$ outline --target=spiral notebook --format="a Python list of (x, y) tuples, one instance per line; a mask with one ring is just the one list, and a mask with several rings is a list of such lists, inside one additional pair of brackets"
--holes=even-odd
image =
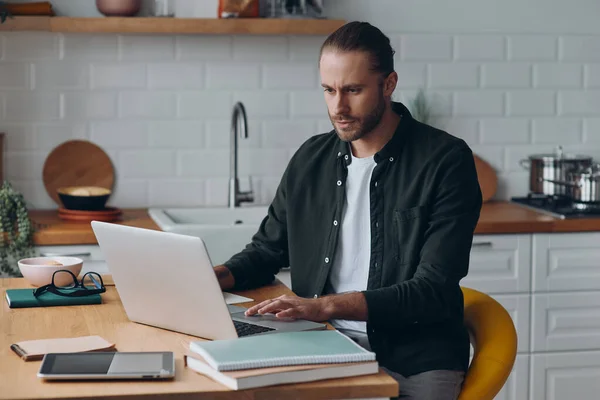
[(204, 341), (194, 341), (190, 343), (190, 351), (197, 353), (213, 368), (218, 371), (230, 371), (247, 369), (312, 364), (346, 363), (372, 361), (376, 360), (375, 353), (368, 351), (338, 331), (332, 330), (317, 331), (286, 332), (263, 335), (251, 336), (228, 340)]

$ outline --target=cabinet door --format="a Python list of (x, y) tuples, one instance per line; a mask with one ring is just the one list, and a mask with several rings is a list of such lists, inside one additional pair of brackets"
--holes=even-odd
[(110, 273), (103, 255), (98, 245), (58, 245), (54, 246), (36, 246), (36, 255), (41, 256), (69, 256), (81, 258), (83, 261), (83, 266), (81, 274), (91, 271), (97, 272), (101, 274), (106, 274)]
[(539, 351), (600, 349), (600, 292), (571, 292), (565, 293), (534, 294), (532, 302), (532, 341), (531, 350), (535, 352)]
[(528, 400), (529, 380), (529, 368), (530, 356), (525, 354), (518, 354), (512, 372), (502, 389), (494, 399), (497, 400)]
[(531, 235), (475, 235), (472, 248), (468, 275), (461, 281), (461, 285), (488, 293), (529, 293), (530, 280), (531, 248)]
[(531, 319), (530, 308), (530, 295), (492, 295), (492, 297), (500, 303), (507, 311), (510, 315), (517, 331), (518, 343), (517, 351), (520, 353), (525, 353), (529, 352), (530, 344), (530, 323)]
[(538, 354), (532, 355), (531, 382), (531, 400), (597, 400), (600, 396), (600, 351), (592, 352), (554, 353)]
[(535, 234), (533, 241), (534, 252), (533, 273), (533, 292), (580, 290), (600, 290), (600, 233), (593, 233), (575, 233)]

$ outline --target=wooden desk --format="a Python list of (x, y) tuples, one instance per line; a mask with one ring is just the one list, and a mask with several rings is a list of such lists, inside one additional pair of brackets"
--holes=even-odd
[[(375, 375), (330, 380), (292, 385), (282, 385), (244, 391), (232, 391), (224, 386), (184, 367), (182, 358), (190, 341), (198, 338), (135, 323), (128, 320), (114, 286), (108, 287), (101, 305), (13, 309), (8, 308), (5, 298), (5, 289), (30, 287), (23, 278), (10, 279), (0, 279), (0, 293), (2, 304), (0, 311), (0, 399), (42, 399), (108, 397), (112, 399), (141, 399), (149, 396), (173, 399), (228, 399), (233, 398), (256, 399), (284, 399), (293, 398), (322, 399), (384, 397), (394, 396), (397, 392), (397, 382), (382, 371)], [(62, 382), (45, 382), (36, 376), (41, 361), (25, 362), (9, 349), (11, 343), (26, 340), (59, 337), (73, 337), (85, 335), (98, 335), (116, 344), (118, 351), (174, 351), (176, 358), (176, 377), (173, 381), (153, 382), (128, 381)], [(259, 301), (290, 292), (284, 284), (278, 284), (257, 290), (239, 293)], [(246, 303), (242, 306), (248, 306), (254, 303)]]

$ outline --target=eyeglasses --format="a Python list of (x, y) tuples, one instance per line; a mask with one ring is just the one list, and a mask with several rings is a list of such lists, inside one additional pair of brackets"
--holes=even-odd
[[(56, 270), (52, 276), (52, 283), (39, 287), (33, 291), (34, 297), (37, 297), (46, 292), (50, 292), (61, 296), (70, 297), (82, 297), (105, 292), (106, 290), (102, 278), (98, 273), (90, 271), (83, 275), (81, 281), (78, 281), (76, 276), (71, 271), (65, 270)], [(66, 285), (59, 286), (54, 283), (57, 281), (69, 280), (67, 279), (65, 274), (70, 275), (72, 281)]]

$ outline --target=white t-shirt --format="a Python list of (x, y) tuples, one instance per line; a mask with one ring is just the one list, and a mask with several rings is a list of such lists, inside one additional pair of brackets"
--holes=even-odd
[[(346, 193), (346, 201), (342, 215), (341, 230), (339, 235), (335, 257), (330, 273), (326, 292), (331, 293), (340, 293), (352, 291), (361, 291), (367, 288), (371, 250), (370, 211), (370, 182), (372, 173), (376, 165), (374, 157), (358, 158), (352, 156), (352, 161), (348, 167), (348, 173), (345, 187)], [(330, 320), (331, 324), (338, 329), (348, 329), (366, 332), (366, 321)]]

